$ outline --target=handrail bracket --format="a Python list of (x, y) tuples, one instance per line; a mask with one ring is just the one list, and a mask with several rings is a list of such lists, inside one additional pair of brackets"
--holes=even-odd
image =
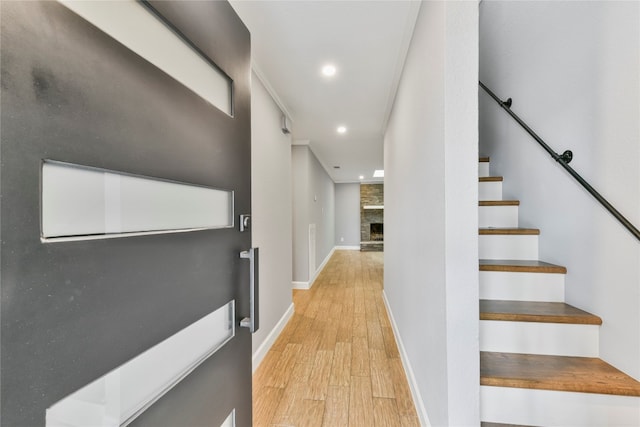
[(535, 140), (539, 143), (542, 148), (555, 160), (599, 202), (630, 232), (640, 241), (640, 231), (626, 218), (618, 211), (583, 178), (573, 169), (568, 164), (573, 160), (573, 154), (571, 150), (565, 150), (561, 155), (557, 153), (547, 145), (545, 141), (539, 136), (516, 114), (510, 109), (512, 102), (512, 98), (509, 98), (505, 101), (500, 100), (491, 90), (480, 81), (478, 85), (488, 94)]
[(565, 150), (562, 155), (558, 156), (560, 157), (558, 158), (565, 162), (563, 163), (569, 164), (573, 158), (573, 154), (571, 150)]

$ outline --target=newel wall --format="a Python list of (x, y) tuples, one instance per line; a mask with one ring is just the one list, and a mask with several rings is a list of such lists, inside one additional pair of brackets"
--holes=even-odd
[(477, 2), (449, 2), (429, 1), (422, 3), (384, 140), (385, 174), (385, 253), (384, 290), (395, 325), (418, 411), (424, 425), (479, 425), (478, 190), (477, 99), (478, 7)]

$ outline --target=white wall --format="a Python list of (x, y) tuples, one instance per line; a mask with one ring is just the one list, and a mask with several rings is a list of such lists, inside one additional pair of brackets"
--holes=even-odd
[[(513, 97), (513, 109), (557, 151), (573, 150), (574, 156), (571, 166), (588, 181), (635, 225), (640, 227), (640, 2), (576, 2), (570, 1), (540, 2), (490, 1), (481, 4), (480, 79), (502, 98)], [(487, 96), (480, 93), (481, 152), (491, 155), (492, 172), (505, 176), (504, 195), (521, 199), (520, 220), (522, 225), (540, 227), (540, 258), (567, 266), (566, 302), (603, 317), (600, 340), (600, 357), (640, 380), (640, 243), (566, 173)]]
[(344, 183), (335, 185), (335, 246), (355, 246), (359, 247), (360, 243), (360, 183)]
[(451, 2), (429, 1), (422, 4), (385, 137), (385, 293), (413, 374), (412, 379), (418, 408), (432, 425), (479, 425), (478, 269), (477, 110), (478, 7), (476, 2)]
[(281, 132), (280, 125), (281, 112), (257, 76), (253, 73), (252, 78), (252, 246), (260, 248), (259, 276), (260, 280), (260, 328), (253, 336), (253, 346), (254, 352), (261, 346), (292, 304), (291, 283), (292, 259), (291, 241), (292, 237), (291, 158), (291, 139)]
[[(308, 145), (294, 145), (291, 150), (293, 190), (293, 281), (302, 284), (312, 282), (321, 266), (334, 247), (335, 233), (335, 185)], [(309, 271), (309, 224), (316, 224), (316, 257), (315, 261), (316, 271)]]
[(292, 248), (293, 252), (292, 275), (293, 282), (308, 282), (309, 278), (308, 260), (309, 254), (308, 240), (309, 238), (308, 234), (309, 218), (307, 201), (309, 192), (309, 150), (307, 146), (291, 146), (292, 182), (293, 224)]
[[(334, 248), (335, 234), (335, 184), (323, 167), (311, 149), (309, 147), (309, 157), (310, 175), (308, 201), (309, 222), (316, 224), (317, 233), (316, 258), (315, 264), (318, 271), (326, 258)], [(316, 272), (310, 272), (311, 279), (313, 279)]]

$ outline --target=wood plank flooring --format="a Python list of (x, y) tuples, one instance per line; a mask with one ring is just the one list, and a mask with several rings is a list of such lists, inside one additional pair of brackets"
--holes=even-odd
[(363, 426), (370, 427), (420, 426), (386, 309), (382, 300), (383, 252), (336, 251), (311, 290), (294, 291), (295, 313), (253, 376), (254, 427), (310, 426), (329, 427)]

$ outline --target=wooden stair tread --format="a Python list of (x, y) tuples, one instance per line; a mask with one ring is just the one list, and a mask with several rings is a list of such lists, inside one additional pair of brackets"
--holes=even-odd
[(479, 201), (479, 206), (519, 206), (520, 204), (521, 203), (517, 200), (497, 200), (493, 201)]
[(486, 156), (480, 156), (479, 158), (479, 162), (488, 162), (490, 161), (490, 157)]
[(511, 424), (507, 424), (490, 422), (481, 422), (481, 427), (529, 427), (527, 426)]
[(514, 272), (552, 273), (566, 274), (566, 267), (556, 265), (536, 260), (489, 260), (481, 259), (479, 262), (480, 271), (491, 271)]
[(603, 394), (631, 396), (640, 396), (640, 383), (617, 369), (598, 358), (577, 357), (488, 352), (480, 352), (481, 385), (490, 386), (509, 387)]
[(501, 176), (490, 176), (488, 177), (479, 177), (479, 182), (501, 182), (503, 181), (503, 177)]
[(558, 302), (541, 302), (519, 301), (489, 300), (480, 300), (480, 320), (495, 320), (529, 322), (560, 323), (569, 324), (598, 325), (602, 325), (602, 318), (564, 303)]
[(479, 228), (479, 235), (540, 235), (540, 229), (524, 228), (503, 228), (495, 227), (497, 228), (490, 227), (492, 228)]

